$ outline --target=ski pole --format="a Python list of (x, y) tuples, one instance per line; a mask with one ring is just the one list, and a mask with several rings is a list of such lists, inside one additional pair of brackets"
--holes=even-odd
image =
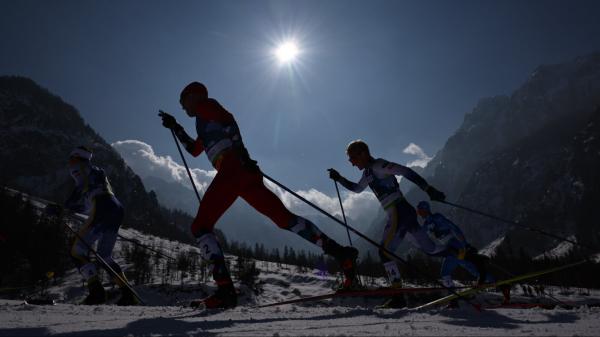
[(10, 291), (26, 289), (34, 288), (37, 286), (35, 285), (28, 285), (30, 286), (12, 287), (8, 287), (0, 288), (0, 293), (5, 292), (10, 292)]
[[(200, 202), (201, 199), (193, 179), (188, 165), (181, 149), (180, 146), (179, 142), (175, 134), (174, 130), (170, 129), (171, 132), (181, 157), (184, 164), (190, 180), (198, 200)], [(165, 113), (166, 115), (166, 112), (159, 110), (160, 113)]]
[(101, 263), (106, 269), (110, 273), (121, 282), (122, 282), (124, 286), (128, 288), (132, 293), (140, 302), (143, 306), (145, 304), (144, 302), (134, 289), (131, 286), (127, 281), (127, 280), (122, 277), (92, 248), (90, 244), (81, 237), (81, 235), (65, 222), (65, 226), (82, 242), (83, 242), (86, 247), (89, 251), (93, 253), (97, 260), (101, 262)]
[[(498, 269), (506, 274), (510, 277), (513, 277), (513, 279), (516, 275), (499, 265), (495, 263), (491, 262), (489, 262), (489, 265), (494, 267)], [(552, 300), (559, 304), (564, 306), (565, 307), (569, 307), (571, 306), (558, 299), (550, 294), (544, 294), (546, 295)]]
[(412, 268), (420, 274), (432, 280), (435, 280), (435, 283), (439, 285), (454, 295), (464, 300), (472, 306), (478, 311), (481, 311), (481, 307), (473, 303), (468, 299), (462, 296), (452, 289), (446, 286), (437, 279), (431, 276), (427, 273), (421, 270), (412, 264), (398, 256), (398, 255), (373, 240), (352, 227), (344, 223), (340, 220), (317, 206), (296, 193), (284, 185), (280, 183), (266, 174), (262, 173), (263, 177), (285, 190), (328, 217), (357, 235), (399, 261)]
[(482, 212), (465, 206), (446, 201), (435, 200), (436, 201), (461, 209), (483, 216), (502, 222), (526, 229), (530, 231), (534, 232), (563, 241), (585, 248), (593, 252), (596, 250), (586, 245), (581, 244), (575, 241), (550, 233), (536, 228), (521, 224), (517, 222), (509, 220), (487, 213)]
[[(341, 197), (340, 194), (337, 182), (335, 179), (334, 182), (338, 198), (340, 205), (344, 222), (344, 223), (347, 226), (347, 219), (346, 219), (344, 210)], [(346, 226), (348, 238), (349, 240), (350, 246), (353, 246), (349, 230)]]

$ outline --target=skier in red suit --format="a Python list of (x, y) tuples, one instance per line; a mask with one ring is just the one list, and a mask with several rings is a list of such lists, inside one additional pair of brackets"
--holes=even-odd
[(242, 141), (241, 134), (233, 115), (223, 108), (215, 99), (209, 98), (206, 87), (198, 82), (192, 82), (183, 89), (180, 96), (180, 102), (187, 115), (196, 119), (197, 139), (190, 137), (174, 117), (163, 112), (159, 113), (165, 127), (173, 130), (188, 152), (195, 156), (206, 153), (217, 173), (204, 195), (191, 228), (204, 259), (213, 264), (213, 277), (218, 287), (217, 291), (203, 301), (206, 308), (229, 308), (237, 305), (237, 298), (233, 284), (225, 263), (223, 252), (213, 232), (216, 222), (238, 197), (242, 198), (257, 210), (268, 217), (279, 227), (293, 232), (322, 248), (324, 253), (333, 256), (341, 265), (344, 272), (344, 287), (351, 287), (356, 279), (355, 268), (358, 251), (354, 248), (341, 246), (318, 229), (312, 222), (289, 211), (275, 194), (264, 185), (262, 174), (256, 161), (252, 160)]

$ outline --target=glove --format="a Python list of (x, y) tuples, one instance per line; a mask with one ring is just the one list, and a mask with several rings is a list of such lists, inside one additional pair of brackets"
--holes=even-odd
[(163, 111), (160, 111), (158, 115), (162, 118), (162, 125), (166, 128), (174, 130), (180, 127), (175, 118), (171, 115)]
[(431, 200), (436, 201), (444, 201), (446, 197), (444, 193), (438, 190), (431, 186), (428, 186), (425, 191), (427, 193)]
[(331, 168), (327, 170), (329, 171), (329, 177), (335, 181), (339, 181), (342, 178), (339, 172), (332, 168)]
[(60, 215), (63, 211), (63, 207), (59, 205), (55, 204), (49, 204), (45, 207), (44, 211), (47, 215), (52, 216), (56, 216)]

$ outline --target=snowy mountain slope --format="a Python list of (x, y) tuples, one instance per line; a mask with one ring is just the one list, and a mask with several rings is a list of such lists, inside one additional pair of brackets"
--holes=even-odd
[(86, 123), (75, 108), (28, 78), (13, 76), (0, 76), (0, 163), (0, 184), (58, 202), (65, 201), (74, 184), (67, 170), (68, 155), (76, 146), (87, 145), (94, 153), (93, 162), (104, 169), (111, 183), (113, 190), (126, 209), (124, 222), (126, 226), (183, 239), (193, 240), (188, 231), (184, 232), (176, 230), (168, 225), (172, 221), (170, 212), (159, 204), (154, 193), (146, 190), (140, 178), (131, 169), (111, 146)]
[[(446, 335), (450, 336), (495, 335), (594, 335), (600, 325), (598, 321), (599, 309), (583, 307), (575, 310), (556, 309), (546, 310), (493, 309), (478, 313), (466, 306), (458, 310), (432, 310), (425, 312), (412, 312), (408, 310), (374, 309), (374, 305), (382, 300), (345, 299), (257, 309), (255, 305), (331, 291), (335, 278), (315, 270), (302, 274), (293, 266), (264, 262), (258, 262), (263, 292), (257, 295), (242, 287), (241, 305), (235, 309), (213, 313), (183, 308), (179, 304), (206, 294), (212, 287), (187, 278), (183, 283), (172, 286), (160, 286), (160, 275), (153, 275), (157, 283), (134, 287), (150, 305), (141, 307), (120, 307), (111, 305), (91, 306), (73, 305), (84, 297), (78, 274), (74, 270), (58, 285), (50, 288), (49, 292), (57, 296), (63, 302), (55, 306), (28, 306), (13, 300), (0, 300), (0, 336), (59, 334), (63, 335), (90, 336), (144, 335), (163, 336), (196, 335), (227, 336), (342, 335)], [(191, 246), (146, 235), (131, 229), (119, 232), (124, 236), (138, 240), (147, 245), (155, 244), (171, 255), (178, 251), (196, 249)], [(561, 300), (583, 302), (600, 298), (600, 292), (594, 291), (591, 296), (573, 294), (565, 296), (557, 295)], [(122, 243), (118, 242), (115, 252), (118, 261), (123, 262), (121, 255)], [(497, 302), (500, 295), (489, 293), (482, 297)], [(517, 301), (524, 298), (515, 294), (512, 298)]]
[[(419, 313), (406, 309), (373, 309), (382, 299), (340, 299), (259, 309), (256, 305), (305, 296), (328, 293), (336, 282), (335, 276), (324, 274), (320, 269), (306, 270), (294, 266), (256, 260), (256, 266), (259, 270), (257, 293), (235, 281), (241, 291), (239, 307), (227, 311), (207, 312), (181, 307), (190, 300), (205, 296), (213, 289), (211, 280), (207, 284), (196, 275), (188, 275), (168, 284), (164, 282), (165, 276), (160, 269), (154, 269), (149, 283), (134, 286), (146, 302), (148, 306), (122, 307), (111, 305), (89, 306), (76, 305), (85, 295), (79, 275), (74, 269), (50, 286), (47, 292), (62, 303), (54, 306), (39, 306), (25, 305), (19, 300), (0, 299), (0, 336), (25, 336), (54, 334), (72, 336), (120, 336), (124, 335), (163, 336), (258, 336), (308, 335), (313, 336), (336, 335), (368, 336), (427, 335), (461, 336), (482, 335), (576, 335), (581, 336), (594, 335), (600, 328), (599, 307), (583, 307), (573, 310), (557, 308), (552, 310), (490, 309), (480, 313), (465, 305), (459, 310), (435, 309)], [(165, 255), (174, 256), (183, 251), (199, 252), (194, 246), (145, 234), (133, 229), (122, 229), (119, 233), (124, 237), (161, 250)], [(574, 292), (562, 294), (549, 287), (560, 300), (578, 303), (598, 302), (600, 291), (596, 290), (587, 295)], [(113, 256), (128, 272), (132, 267), (123, 256), (128, 243), (118, 239)], [(478, 301), (498, 303), (500, 294), (491, 292), (478, 296)], [(515, 291), (513, 301), (533, 300)], [(33, 204), (41, 209), (45, 203), (37, 201)], [(375, 285), (383, 285), (383, 279), (375, 279)], [(227, 256), (234, 264), (237, 257)], [(77, 226), (80, 221), (72, 221), (70, 225)]]
[[(538, 260), (546, 258), (559, 258), (568, 254), (574, 248), (574, 244), (569, 242), (561, 242), (555, 247), (533, 258), (534, 260)], [(577, 242), (576, 236), (571, 236), (567, 238), (572, 241)]]
[(479, 254), (485, 255), (489, 257), (493, 257), (495, 255), (497, 248), (501, 245), (505, 238), (506, 237), (502, 236), (491, 242), (483, 248), (479, 250)]

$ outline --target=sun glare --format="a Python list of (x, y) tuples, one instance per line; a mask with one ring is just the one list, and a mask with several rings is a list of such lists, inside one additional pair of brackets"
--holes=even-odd
[(275, 55), (280, 63), (289, 63), (293, 62), (296, 58), (299, 52), (298, 48), (294, 42), (286, 42), (277, 47), (275, 51)]

